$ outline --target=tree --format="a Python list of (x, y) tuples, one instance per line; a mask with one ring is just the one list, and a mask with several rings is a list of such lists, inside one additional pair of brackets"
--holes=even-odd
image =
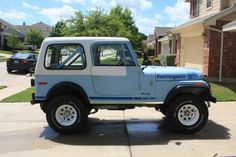
[(34, 49), (33, 47), (33, 51), (34, 51), (36, 47), (40, 45), (44, 39), (44, 37), (41, 31), (40, 31), (36, 29), (30, 29), (26, 34), (26, 42), (32, 45), (33, 45)]
[(135, 49), (139, 49), (142, 48), (142, 40), (146, 38), (145, 34), (140, 33), (134, 22), (131, 11), (127, 8), (123, 8), (122, 6), (118, 5), (117, 6), (113, 8), (107, 13), (105, 12), (101, 9), (97, 8), (96, 10), (90, 11), (88, 15), (84, 16), (81, 12), (76, 12), (75, 16), (66, 22), (66, 27), (64, 30), (65, 35), (68, 36), (113, 36), (124, 37), (128, 38), (131, 42)]
[(66, 27), (66, 26), (65, 22), (61, 21), (60, 21), (56, 23), (54, 27), (53, 26), (51, 33), (50, 31), (50, 36), (53, 37), (61, 37), (65, 35), (64, 30)]
[(74, 17), (73, 17), (69, 20), (67, 20), (66, 24), (66, 28), (64, 30), (65, 35), (68, 36), (87, 36), (87, 30), (84, 23), (85, 23), (84, 17), (85, 18), (81, 12), (79, 11), (77, 12), (76, 12)]
[(7, 37), (7, 43), (8, 47), (9, 47), (13, 50), (14, 50), (20, 46), (20, 42), (17, 36), (17, 34), (16, 30), (11, 30), (11, 31)]

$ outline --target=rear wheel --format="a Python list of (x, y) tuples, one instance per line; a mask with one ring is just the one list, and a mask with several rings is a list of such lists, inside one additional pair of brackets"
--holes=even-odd
[(76, 97), (68, 95), (64, 95), (66, 96), (60, 96), (56, 97), (49, 102), (46, 112), (46, 117), (49, 125), (52, 129), (61, 134), (69, 134), (78, 133), (84, 130), (87, 119), (87, 110), (85, 105)]
[(172, 128), (177, 132), (184, 133), (194, 133), (198, 131), (203, 128), (206, 124), (208, 119), (208, 109), (206, 105), (202, 99), (196, 96), (190, 95), (186, 95), (178, 98), (170, 104), (170, 108), (169, 106), (167, 113), (167, 116)]

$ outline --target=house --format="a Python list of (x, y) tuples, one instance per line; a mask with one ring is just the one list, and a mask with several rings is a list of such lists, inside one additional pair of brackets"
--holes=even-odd
[(26, 32), (33, 28), (34, 29), (40, 30), (43, 33), (44, 37), (48, 37), (49, 36), (52, 29), (51, 26), (48, 25), (42, 22), (39, 22), (35, 24), (31, 25), (26, 25), (24, 21), (22, 25), (13, 25), (2, 19), (0, 19), (0, 49), (6, 49), (7, 47), (7, 37), (11, 31), (15, 30), (18, 38), (19, 38), (19, 40), (23, 42), (25, 39)]
[(199, 69), (206, 75), (213, 80), (226, 81), (235, 81), (236, 75), (236, 21), (236, 0), (184, 0), (190, 3), (190, 21), (171, 30), (172, 34), (177, 40), (177, 52), (176, 63), (180, 66), (191, 67)]
[(44, 37), (48, 37), (49, 36), (52, 29), (51, 26), (48, 25), (42, 22), (39, 22), (32, 25), (25, 25), (24, 21), (22, 25), (15, 25), (17, 29), (21, 31), (22, 33), (26, 34), (26, 33), (28, 30), (34, 28), (32, 29), (36, 29), (39, 30), (43, 33)]
[(147, 47), (153, 49), (154, 49), (155, 43), (155, 38), (153, 34), (149, 34), (149, 36), (147, 38)]
[(6, 46), (6, 42), (7, 42), (6, 38), (8, 35), (12, 30), (16, 30), (16, 33), (18, 37), (20, 40), (24, 40), (24, 34), (16, 29), (15, 26), (14, 26), (7, 22), (1, 19), (0, 20), (0, 49), (4, 49)]
[[(174, 27), (155, 27), (154, 34), (155, 40), (155, 44), (154, 48), (155, 50), (154, 55), (157, 56), (162, 53), (168, 53), (170, 51), (170, 47), (169, 43), (168, 32)], [(164, 38), (166, 40), (163, 40)], [(162, 40), (160, 40), (161, 38)]]

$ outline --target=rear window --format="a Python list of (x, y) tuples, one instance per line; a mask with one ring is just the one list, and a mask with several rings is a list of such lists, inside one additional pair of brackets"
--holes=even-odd
[(31, 54), (21, 53), (17, 53), (13, 55), (13, 57), (21, 59), (27, 59), (30, 55)]
[(86, 66), (86, 62), (84, 48), (79, 44), (52, 44), (47, 47), (46, 54), (45, 58), (44, 65), (46, 69), (59, 70), (80, 70), (85, 68)]

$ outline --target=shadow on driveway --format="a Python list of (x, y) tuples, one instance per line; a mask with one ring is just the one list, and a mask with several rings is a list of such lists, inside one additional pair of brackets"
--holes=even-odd
[[(217, 140), (221, 139), (223, 140), (232, 138), (230, 136), (229, 129), (223, 126), (218, 124), (211, 120), (209, 120), (206, 126), (200, 131), (198, 133), (186, 135), (184, 134), (178, 134), (171, 132), (165, 118), (158, 120), (154, 119), (145, 120), (131, 119), (126, 121), (120, 120), (102, 120), (91, 118), (89, 118), (88, 131), (82, 134), (74, 135), (62, 135), (58, 134), (48, 127), (45, 127), (43, 132), (41, 133), (40, 137), (57, 143), (71, 145), (166, 145), (172, 140)], [(179, 141), (175, 144), (181, 144)]]

